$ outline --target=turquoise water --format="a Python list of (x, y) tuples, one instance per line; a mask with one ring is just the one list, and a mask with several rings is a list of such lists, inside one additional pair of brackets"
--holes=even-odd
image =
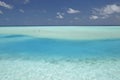
[[(0, 54), (4, 54), (6, 53), (13, 56), (20, 56), (21, 54), (25, 56), (39, 56), (44, 57), (42, 56), (53, 57), (63, 57), (78, 58), (82, 59), (83, 58), (108, 58), (110, 57), (115, 58), (119, 58), (120, 56), (120, 39), (103, 40), (63, 40), (55, 39), (39, 38), (31, 37), (31, 38), (26, 40), (22, 40), (22, 38), (27, 37), (25, 38), (29, 38), (29, 36), (21, 35), (0, 35), (0, 38), (1, 40), (4, 39), (4, 42), (1, 42), (0, 45)], [(17, 41), (14, 40), (18, 39), (16, 38), (21, 39), (21, 40)], [(8, 39), (13, 39), (13, 41), (7, 42), (10, 40)]]
[(0, 80), (120, 80), (120, 39), (114, 39), (94, 40), (69, 40), (44, 38), (40, 38), (23, 35), (11, 35), (1, 34), (0, 37)]

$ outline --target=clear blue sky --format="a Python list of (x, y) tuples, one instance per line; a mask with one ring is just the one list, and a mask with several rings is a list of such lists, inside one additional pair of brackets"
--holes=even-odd
[(120, 0), (0, 0), (0, 25), (120, 25)]

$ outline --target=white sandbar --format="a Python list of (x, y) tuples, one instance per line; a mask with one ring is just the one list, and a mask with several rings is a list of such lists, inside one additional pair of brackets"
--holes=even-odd
[(60, 39), (64, 39), (79, 40), (87, 40), (102, 39), (120, 39), (120, 27), (114, 27), (116, 26), (108, 27), (73, 27), (75, 26), (71, 27), (59, 27), (61, 26), (57, 27), (36, 27), (32, 26), (34, 27), (1, 27), (0, 30), (0, 34), (8, 34), (17, 35), (15, 34), (21, 35), (19, 34), (24, 35), (31, 36), (41, 38), (47, 38)]

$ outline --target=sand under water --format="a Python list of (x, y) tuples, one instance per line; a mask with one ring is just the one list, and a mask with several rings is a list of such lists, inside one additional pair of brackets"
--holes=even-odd
[[(120, 28), (115, 28), (111, 27), (113, 28), (101, 28), (101, 30), (94, 28), (96, 29), (77, 28), (76, 29), (72, 28), (70, 31), (70, 32), (66, 30), (58, 29), (53, 30), (53, 32), (51, 28), (38, 29), (27, 29), (21, 28), (20, 30), (15, 28), (12, 30), (11, 28), (4, 28), (0, 29), (1, 30), (7, 30), (3, 32), (0, 32), (0, 80), (120, 80), (120, 37), (119, 32)], [(73, 29), (73, 32), (78, 32), (71, 35), (73, 36), (68, 36), (72, 33), (72, 29)], [(20, 31), (24, 30), (27, 32), (23, 33)], [(38, 35), (39, 30), (44, 32), (45, 33), (40, 32)], [(62, 34), (63, 32), (68, 34), (64, 35)], [(90, 34), (86, 33), (86, 29), (87, 30)], [(33, 34), (36, 30), (37, 30), (37, 33)], [(106, 36), (102, 36), (104, 33), (105, 35)], [(16, 33), (14, 30), (17, 30)], [(96, 35), (92, 34), (96, 33)], [(87, 37), (91, 37), (88, 39)], [(58, 33), (55, 32), (58, 31)], [(36, 34), (37, 36), (34, 36)], [(104, 37), (107, 36), (108, 35), (108, 37)], [(84, 35), (86, 36), (85, 38)], [(66, 38), (67, 35), (68, 37)]]
[(95, 59), (77, 60), (72, 60), (66, 59), (68, 60), (63, 59), (59, 59), (55, 60), (56, 59), (46, 60), (42, 60), (44, 59), (38, 61), (26, 60), (0, 60), (0, 79), (3, 80), (42, 80), (40, 79), (49, 80), (120, 80), (120, 60), (114, 59), (109, 59), (99, 60)]

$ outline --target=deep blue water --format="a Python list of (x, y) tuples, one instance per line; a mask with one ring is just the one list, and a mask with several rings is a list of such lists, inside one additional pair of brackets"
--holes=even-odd
[[(0, 42), (0, 54), (4, 54), (6, 53), (13, 56), (16, 55), (23, 54), (31, 56), (54, 56), (71, 57), (85, 58), (98, 57), (114, 57), (119, 58), (120, 56), (120, 39), (102, 40), (63, 40), (55, 39), (39, 38), (33, 38), (25, 40), (15, 41), (16, 37), (17, 38), (23, 39), (21, 38), (26, 37), (28, 36), (20, 35), (0, 35), (0, 39), (1, 41), (4, 37), (5, 41), (4, 42)], [(12, 38), (15, 40), (8, 42), (9, 39), (13, 39)]]

